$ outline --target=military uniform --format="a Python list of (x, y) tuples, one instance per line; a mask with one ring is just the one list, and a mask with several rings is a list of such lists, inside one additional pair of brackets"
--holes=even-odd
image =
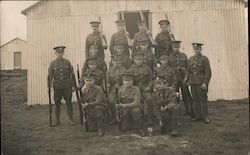
[[(162, 129), (162, 131), (161, 131), (163, 134), (167, 131), (171, 131), (171, 134), (176, 135), (177, 133), (177, 122), (178, 110), (176, 96), (175, 89), (171, 88), (167, 86), (168, 87), (163, 87), (163, 89), (154, 89), (152, 96), (152, 100), (154, 103), (152, 107), (150, 108), (151, 110), (150, 121), (152, 125), (152, 116), (154, 116), (158, 119), (160, 123), (159, 123)], [(159, 80), (163, 81), (165, 78), (162, 74), (160, 77), (157, 75), (154, 80), (154, 84), (156, 84), (158, 81)]]
[(141, 31), (137, 32), (134, 36), (133, 47), (133, 53), (138, 52), (139, 47), (139, 43), (140, 41), (138, 40), (141, 40), (142, 37), (143, 39), (146, 38), (149, 44), (148, 49), (149, 50), (151, 50), (152, 45), (151, 45), (149, 37), (145, 31)]
[[(60, 123), (60, 108), (61, 102), (62, 96), (66, 102), (68, 115), (69, 118), (72, 122), (73, 110), (71, 101), (72, 97), (72, 93), (73, 81), (72, 77), (73, 69), (69, 60), (62, 58), (57, 58), (57, 59), (51, 62), (48, 71), (49, 77), (51, 81), (52, 83), (53, 81), (54, 97), (55, 105), (56, 125), (59, 125)], [(59, 46), (54, 48), (58, 53), (60, 52), (64, 52), (64, 46)], [(60, 51), (57, 50), (62, 50)]]
[[(156, 36), (155, 41), (157, 44), (157, 46), (155, 48), (155, 56), (158, 60), (160, 54), (163, 52), (167, 54), (168, 55), (172, 52), (171, 45), (172, 40), (171, 39), (170, 34), (167, 32), (163, 31), (159, 33)], [(170, 24), (169, 21), (165, 20), (160, 20), (162, 21), (159, 21), (160, 26), (162, 27), (164, 25), (168, 26)]]
[[(124, 85), (119, 89), (118, 94), (118, 98), (119, 104), (123, 104), (123, 108), (119, 108), (118, 110), (120, 114), (121, 126), (121, 130), (125, 131), (128, 130), (135, 128), (139, 130), (141, 136), (145, 136), (145, 135), (142, 131), (143, 127), (142, 110), (141, 99), (141, 95), (140, 91), (138, 87), (132, 85), (130, 86), (124, 86)], [(122, 74), (123, 78), (123, 80), (133, 80), (134, 76), (132, 71), (128, 70)]]
[[(128, 53), (127, 55), (127, 52), (123, 52), (130, 49), (127, 48), (126, 46), (128, 46), (123, 44), (125, 43), (121, 42), (117, 41), (117, 42), (111, 44), (115, 44), (110, 47), (114, 46), (112, 47), (114, 47), (113, 52), (111, 50), (111, 55), (120, 55), (118, 56), (117, 56), (119, 60), (121, 63), (121, 65), (127, 69), (131, 66), (133, 62), (132, 61), (130, 58), (129, 50)], [(110, 66), (111, 68), (113, 64), (111, 63), (113, 62), (110, 62)], [(111, 41), (112, 43), (112, 38)], [(117, 37), (116, 39), (118, 39)]]
[[(89, 87), (83, 87), (82, 92), (82, 101), (83, 105), (87, 103), (88, 104), (85, 108), (85, 111), (87, 111), (87, 117), (89, 125), (89, 130), (92, 131), (96, 131), (98, 128), (98, 135), (101, 136), (105, 133), (103, 133), (103, 128), (104, 114), (106, 105), (104, 101), (104, 94), (103, 90), (100, 86), (94, 85), (93, 85)], [(95, 75), (90, 72), (86, 71), (84, 75), (84, 78), (94, 78)]]
[[(155, 75), (162, 75), (164, 76), (167, 83), (169, 87), (171, 87), (175, 89), (176, 89), (177, 83), (177, 79), (174, 71), (168, 64), (166, 65), (161, 64), (160, 66), (155, 68)], [(159, 55), (159, 60), (164, 59), (168, 59), (168, 57), (166, 53), (164, 52)]]
[[(85, 73), (90, 72), (92, 74), (97, 75), (93, 78), (95, 78), (95, 84), (103, 88), (104, 73), (103, 72), (101, 69), (97, 68), (94, 70), (89, 69), (91, 68), (87, 68), (87, 71), (85, 67), (83, 67), (82, 70), (82, 75), (80, 80), (80, 84), (79, 87), (81, 88), (84, 84), (84, 74), (87, 74)], [(85, 64), (93, 63), (97, 64), (97, 59), (94, 57), (89, 57), (86, 61), (87, 63)]]
[[(119, 31), (115, 33), (114, 33), (111, 38), (110, 45), (110, 49), (111, 55), (116, 54), (123, 54), (121, 55), (126, 56), (130, 57), (129, 48), (129, 47), (125, 33), (127, 32), (124, 31)], [(123, 46), (123, 53), (114, 53), (116, 52), (115, 50), (117, 45), (119, 45)], [(123, 20), (118, 20), (116, 21), (117, 25), (121, 24), (119, 25), (125, 26), (125, 21)]]
[[(186, 109), (186, 113), (191, 113), (191, 117), (193, 117), (192, 102), (191, 94), (190, 93), (188, 87), (186, 83), (186, 79), (188, 78), (188, 69), (187, 71), (188, 63), (188, 59), (186, 55), (187, 54), (182, 53), (179, 51), (173, 51), (169, 56), (169, 63), (170, 67), (174, 69), (176, 77), (177, 77), (177, 84), (176, 91), (179, 92), (180, 87), (184, 103)], [(180, 46), (180, 41), (173, 41), (172, 44), (172, 46)]]
[[(122, 86), (122, 74), (125, 70), (126, 72), (126, 68), (122, 66), (119, 64), (118, 66), (114, 66), (109, 69), (106, 74), (107, 74), (107, 78), (108, 92), (108, 96), (110, 105), (110, 109), (113, 120), (116, 116), (116, 114), (115, 105), (117, 101), (116, 91)], [(113, 60), (111, 61), (119, 61), (119, 60), (116, 55), (113, 55), (111, 59)]]
[[(189, 79), (188, 81), (191, 86), (191, 91), (193, 98), (194, 104), (194, 108), (195, 116), (196, 120), (201, 119), (207, 119), (205, 122), (208, 123), (209, 123), (208, 117), (207, 98), (208, 87), (211, 77), (211, 71), (210, 64), (208, 58), (200, 53), (193, 56), (189, 59)], [(200, 47), (204, 44), (197, 43), (193, 43), (194, 49), (197, 48), (202, 48)], [(202, 89), (202, 84), (205, 84), (207, 88)]]
[[(85, 44), (85, 58), (92, 57), (96, 57), (97, 59), (98, 64), (98, 68), (102, 70), (105, 65), (106, 65), (104, 59), (105, 58), (104, 49), (102, 44), (101, 33), (99, 31), (95, 31), (93, 32), (87, 36)], [(96, 46), (97, 49), (98, 47), (98, 51), (95, 53), (91, 53), (90, 51), (90, 47), (92, 46)], [(99, 27), (100, 22), (94, 21), (95, 22), (90, 22), (90, 23), (92, 27), (94, 26)], [(107, 41), (105, 36), (103, 36), (103, 37), (106, 43)]]
[[(142, 44), (146, 44), (149, 45), (149, 39), (148, 41), (147, 37), (143, 36), (142, 37), (138, 39), (138, 45), (139, 43), (138, 47), (139, 46), (137, 50), (137, 52), (144, 53), (144, 58), (145, 64), (146, 64), (151, 68), (152, 72), (155, 66), (156, 67), (155, 57), (153, 52), (152, 52), (151, 48), (147, 48), (146, 50), (140, 48), (140, 47)], [(135, 51), (134, 54), (136, 53)]]

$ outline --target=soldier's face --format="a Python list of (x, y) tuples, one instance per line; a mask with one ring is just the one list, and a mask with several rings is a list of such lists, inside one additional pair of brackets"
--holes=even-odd
[(148, 46), (148, 44), (146, 43), (141, 43), (140, 45), (140, 49), (144, 51), (147, 50)]
[(168, 27), (170, 26), (168, 26), (164, 24), (164, 25), (161, 26), (162, 30), (162, 31), (167, 32), (168, 31)]
[(114, 67), (117, 67), (119, 64), (120, 63), (116, 60), (113, 60), (112, 62)]
[(139, 24), (141, 25), (138, 25), (139, 30), (142, 31), (146, 30), (146, 28), (144, 24)]
[(91, 70), (95, 70), (97, 68), (97, 64), (95, 63), (89, 63), (89, 69)]
[(164, 82), (162, 81), (158, 81), (154, 83), (154, 87), (156, 90), (160, 90), (164, 89)]
[(136, 65), (142, 65), (143, 63), (143, 58), (139, 57), (138, 58), (134, 58), (136, 59), (134, 60)]
[(123, 86), (128, 87), (133, 85), (133, 79), (129, 79), (125, 78), (127, 79), (123, 78)]
[(115, 46), (115, 50), (117, 53), (118, 54), (123, 54), (124, 49), (123, 46)]
[(64, 52), (58, 51), (55, 52), (55, 53), (58, 59), (59, 57), (59, 59), (62, 58), (63, 58)]
[(92, 26), (91, 29), (92, 27), (92, 31), (99, 31), (99, 26)]
[(172, 49), (173, 51), (177, 51), (181, 48), (178, 46), (173, 46)]
[(195, 55), (201, 54), (201, 49), (202, 51), (201, 47), (198, 47), (194, 48), (194, 51)]
[(161, 65), (167, 65), (168, 63), (168, 59), (161, 59), (160, 62)]
[(125, 26), (121, 25), (117, 25), (117, 30), (120, 32), (124, 30)]
[(94, 85), (94, 78), (85, 78), (84, 81), (87, 88), (88, 88)]

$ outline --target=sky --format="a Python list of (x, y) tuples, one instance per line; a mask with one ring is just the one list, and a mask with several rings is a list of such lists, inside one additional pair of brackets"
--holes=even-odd
[(0, 27), (1, 33), (1, 45), (2, 45), (11, 40), (17, 37), (18, 37), (24, 40), (27, 40), (27, 21), (26, 16), (25, 16), (20, 12), (38, 1), (0, 1), (0, 5), (1, 7), (0, 11), (1, 23)]

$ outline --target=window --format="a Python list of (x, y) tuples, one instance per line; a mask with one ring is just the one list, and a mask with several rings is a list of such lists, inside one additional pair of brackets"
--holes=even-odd
[(14, 69), (21, 69), (21, 52), (14, 52)]
[[(125, 11), (123, 12), (124, 14), (124, 18), (126, 21), (126, 28), (129, 33), (131, 36), (131, 38), (134, 38), (135, 32), (136, 34), (139, 30), (137, 25), (137, 21), (141, 19), (140, 16), (139, 12), (137, 11), (133, 11), (129, 12)], [(149, 11), (142, 11), (143, 14), (145, 18), (147, 25), (148, 29), (149, 27)], [(122, 19), (122, 14), (120, 11), (118, 14), (118, 19)]]

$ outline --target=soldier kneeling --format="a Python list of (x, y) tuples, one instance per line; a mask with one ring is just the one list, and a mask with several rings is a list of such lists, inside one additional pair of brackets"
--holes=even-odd
[(116, 104), (118, 120), (119, 124), (119, 130), (124, 131), (130, 130), (134, 128), (138, 129), (139, 131), (140, 136), (146, 136), (146, 134), (143, 129), (142, 109), (141, 100), (141, 94), (139, 88), (135, 86), (133, 86), (134, 76), (133, 72), (131, 71), (127, 71), (122, 74), (123, 84), (121, 88), (119, 89), (118, 94), (118, 104)]
[(177, 121), (178, 109), (176, 105), (177, 105), (176, 94), (174, 89), (169, 87), (165, 82), (165, 77), (160, 75), (158, 75), (154, 77), (153, 86), (154, 84), (154, 89), (152, 97), (152, 101), (154, 101), (154, 103), (152, 109), (152, 113), (150, 121), (152, 124), (152, 116), (156, 116), (159, 121), (159, 124), (161, 128), (161, 133), (164, 134), (167, 132), (170, 132), (171, 136), (177, 136), (178, 132), (177, 131)]
[(84, 77), (84, 80), (85, 84), (83, 88), (82, 95), (83, 93), (82, 98), (83, 102), (82, 107), (86, 109), (85, 110), (87, 113), (87, 119), (89, 126), (89, 131), (98, 131), (98, 136), (103, 136), (104, 134), (103, 123), (104, 119), (105, 105), (104, 98), (104, 94), (103, 89), (99, 86), (94, 84), (95, 74), (91, 74), (91, 72), (87, 71), (86, 71), (83, 77)]

